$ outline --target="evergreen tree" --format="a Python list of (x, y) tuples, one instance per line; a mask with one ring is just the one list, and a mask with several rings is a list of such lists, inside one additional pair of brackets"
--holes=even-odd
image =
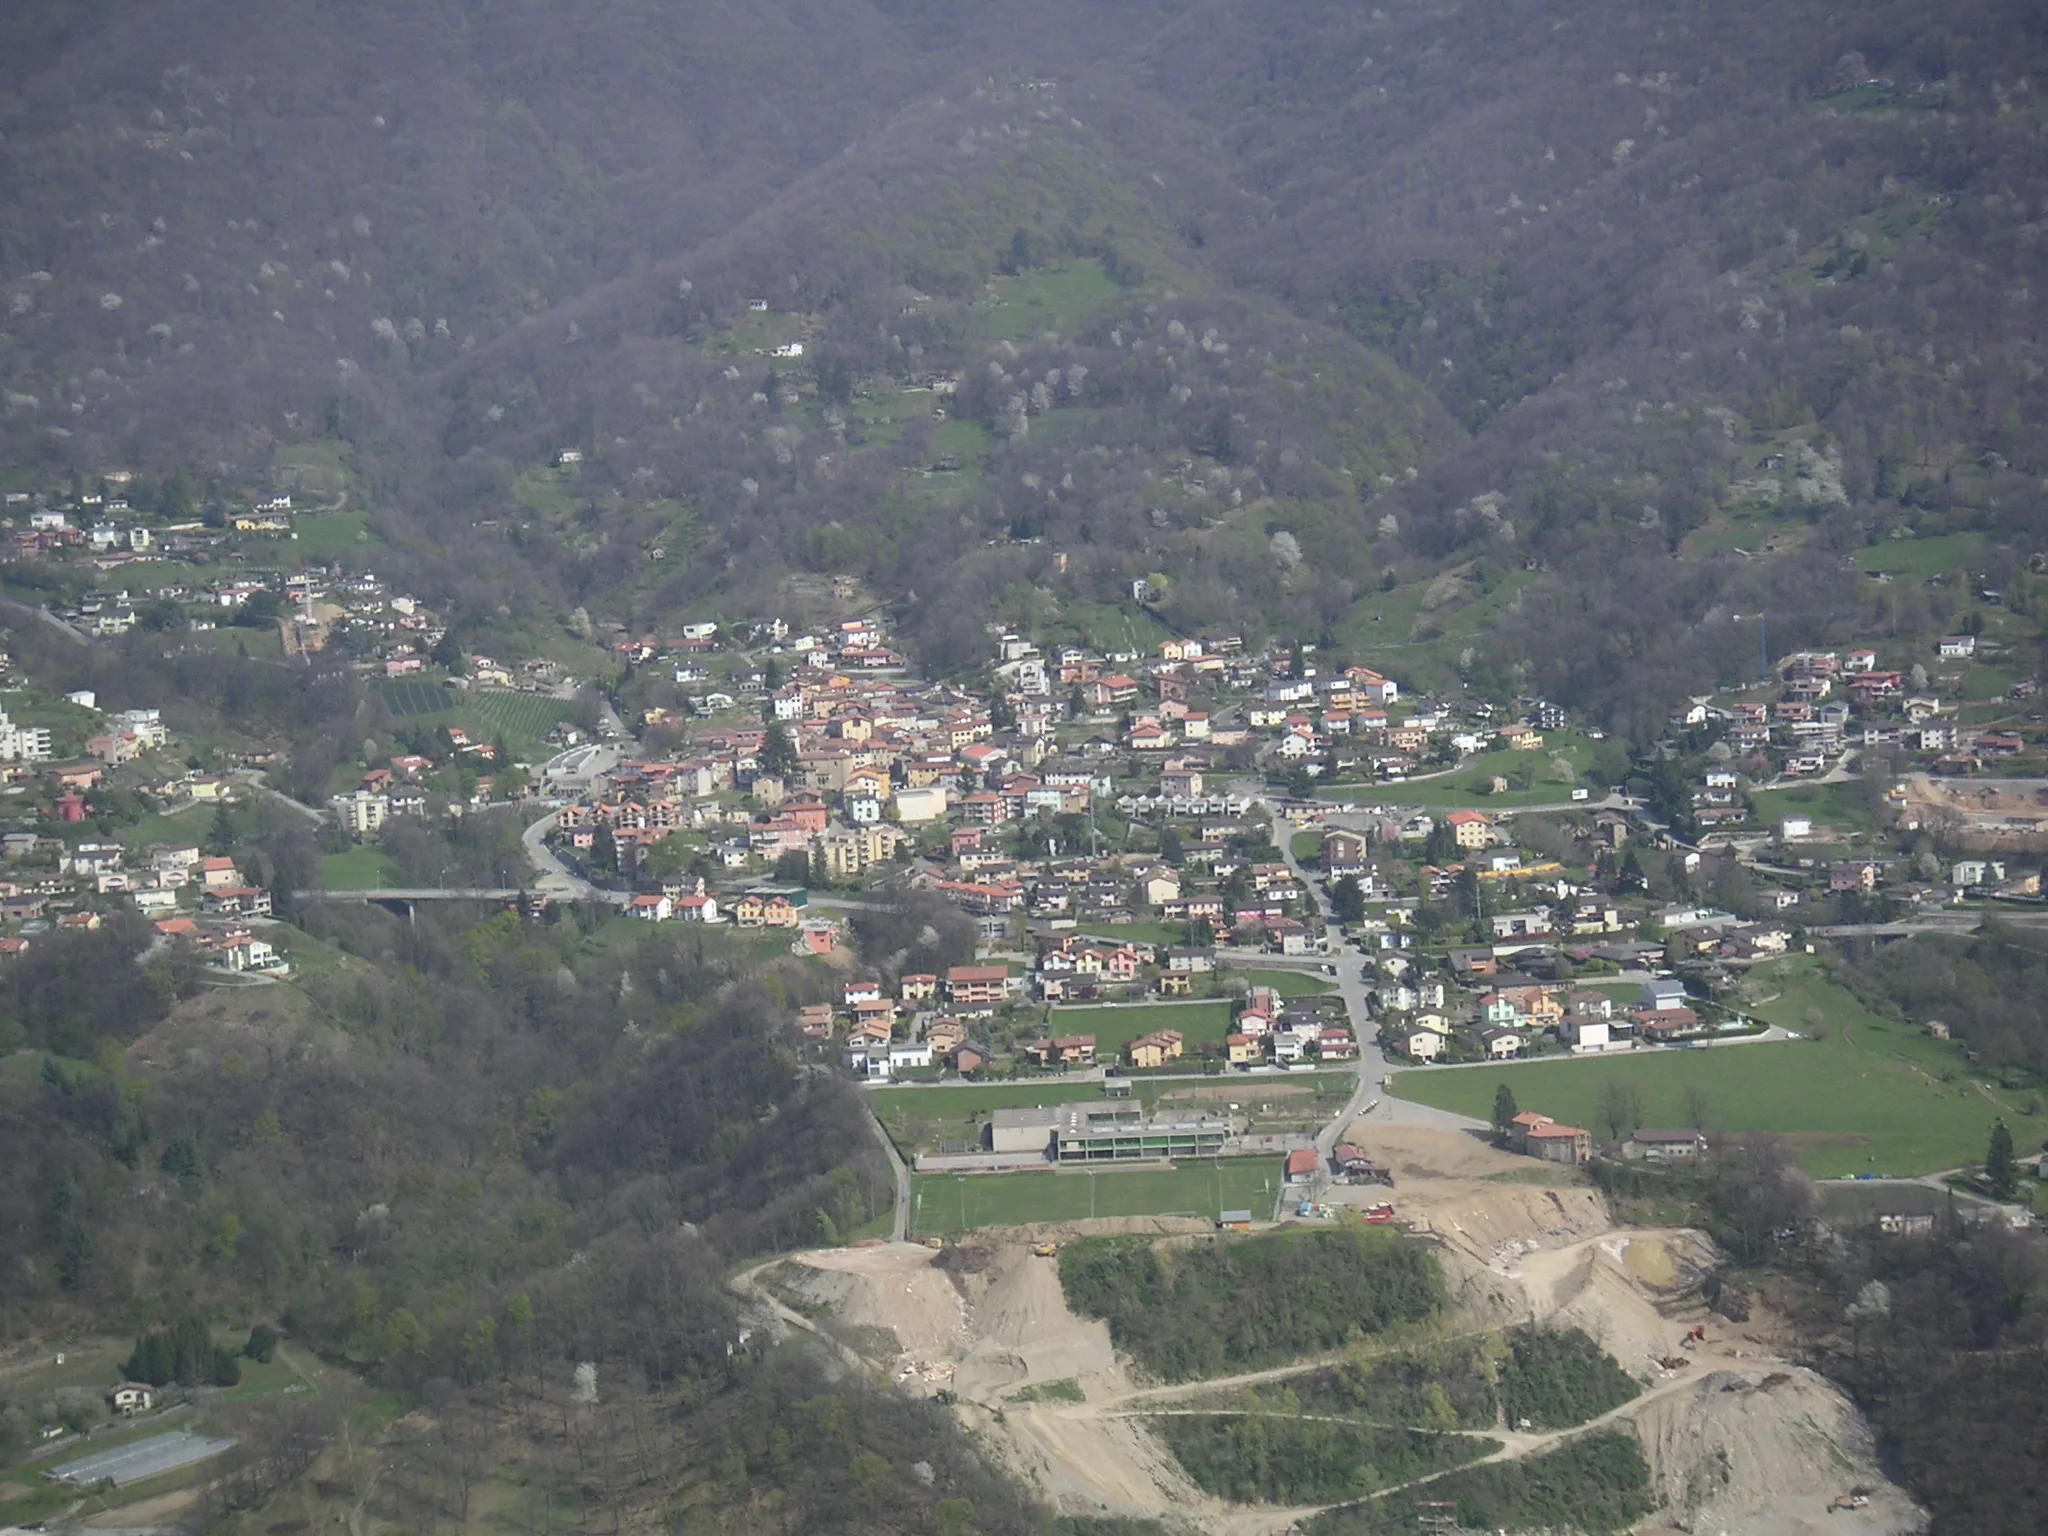
[(1501, 1138), (1506, 1138), (1519, 1111), (1515, 1096), (1507, 1083), (1503, 1082), (1498, 1086), (1492, 1109), (1491, 1120), (1494, 1129)]
[(1425, 861), (1432, 866), (1443, 867), (1457, 859), (1457, 846), (1454, 833), (1446, 821), (1438, 819), (1433, 824), (1425, 843), (1424, 854)]
[(2001, 1118), (1995, 1124), (1990, 1139), (1985, 1162), (1986, 1179), (1992, 1194), (2002, 1200), (2011, 1199), (2017, 1189), (2017, 1167), (2015, 1162), (2013, 1137)]
[(220, 802), (217, 807), (204, 847), (205, 852), (210, 856), (225, 856), (231, 853), (236, 839), (235, 827), (226, 802)]
[(1365, 901), (1363, 892), (1356, 878), (1348, 874), (1334, 883), (1330, 890), (1332, 912), (1340, 923), (1354, 923), (1363, 919), (1365, 912)]
[(618, 868), (618, 857), (616, 841), (609, 826), (600, 823), (595, 832), (590, 854), (590, 867), (594, 873), (607, 876), (616, 875)]
[(762, 772), (787, 780), (797, 769), (797, 750), (785, 725), (777, 721), (768, 724), (758, 761)]

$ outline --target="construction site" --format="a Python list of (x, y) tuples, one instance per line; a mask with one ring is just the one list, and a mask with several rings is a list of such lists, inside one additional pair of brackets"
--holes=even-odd
[(2048, 850), (2048, 779), (1951, 778), (1917, 774), (1903, 777), (1898, 784), (1898, 810), (1901, 822), (1951, 834), (1963, 844), (1988, 850), (2019, 852)]
[[(1738, 1324), (1708, 1313), (1699, 1288), (1721, 1258), (1700, 1231), (1617, 1227), (1602, 1196), (1567, 1168), (1538, 1170), (1465, 1132), (1356, 1125), (1342, 1139), (1373, 1160), (1398, 1187), (1397, 1226), (1434, 1252), (1450, 1295), (1440, 1333), (1455, 1338), (1529, 1327), (1580, 1330), (1635, 1380), (1636, 1394), (1619, 1408), (1566, 1430), (1498, 1423), (1482, 1432), (1496, 1448), (1472, 1465), (1537, 1456), (1596, 1430), (1625, 1429), (1641, 1446), (1658, 1508), (1633, 1528), (1650, 1536), (1708, 1532), (1721, 1536), (1885, 1536), (1924, 1529), (1925, 1517), (1880, 1471), (1866, 1424), (1834, 1386), (1791, 1360), (1768, 1315)], [(1159, 1520), (1175, 1531), (1261, 1536), (1299, 1529), (1329, 1505), (1247, 1504), (1205, 1492), (1154, 1430), (1163, 1415), (1242, 1413), (1243, 1395), (1374, 1355), (1373, 1343), (1240, 1375), (1166, 1384), (1150, 1379), (1112, 1347), (1108, 1326), (1069, 1309), (1056, 1256), (1061, 1243), (1087, 1235), (1148, 1236), (1167, 1247), (1218, 1240), (1209, 1223), (1178, 1218), (1135, 1218), (984, 1232), (937, 1249), (908, 1243), (809, 1252), (746, 1272), (735, 1283), (773, 1313), (780, 1327), (810, 1329), (909, 1392), (945, 1401), (990, 1452), (1064, 1514)], [(1427, 1498), (1427, 1477), (1375, 1495), (1405, 1494), (1420, 1528), (1455, 1529)], [(1385, 1189), (1376, 1178), (1369, 1187), (1326, 1191), (1325, 1201), (1386, 1208)]]

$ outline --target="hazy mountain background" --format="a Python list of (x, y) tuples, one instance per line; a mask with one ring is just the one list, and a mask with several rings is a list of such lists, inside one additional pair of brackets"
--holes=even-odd
[[(1172, 578), (1160, 609), (1173, 622), (1404, 649), (1413, 674), (1537, 688), (1645, 728), (1677, 689), (1736, 674), (1753, 641), (1723, 618), (1743, 605), (1818, 614), (1854, 606), (1853, 554), (1876, 538), (1979, 527), (2029, 553), (2043, 520), (2041, 208), (2048, 195), (2039, 10), (2017, 0), (1928, 5), (1510, 3), (737, 4), (171, 1), (10, 7), (0, 38), (4, 445), (19, 462), (192, 474), (218, 496), (266, 478), (293, 444), (342, 443), (358, 496), (461, 609), (582, 604), (637, 624), (697, 601), (742, 611), (792, 570), (851, 571), (897, 599), (934, 665), (969, 662), (986, 619), (1116, 600), (1148, 572)], [(535, 490), (531, 472), (567, 446), (588, 456), (572, 492)], [(945, 424), (903, 385), (958, 377)], [(799, 338), (806, 356), (770, 367), (763, 346)]]

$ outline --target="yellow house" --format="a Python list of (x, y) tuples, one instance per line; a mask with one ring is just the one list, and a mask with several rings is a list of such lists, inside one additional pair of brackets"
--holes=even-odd
[(1264, 1052), (1260, 1041), (1249, 1036), (1234, 1033), (1225, 1039), (1228, 1064), (1235, 1066), (1246, 1066), (1258, 1064), (1263, 1060)]
[(887, 770), (872, 765), (853, 768), (847, 773), (843, 792), (849, 795), (865, 792), (886, 799), (890, 792), (890, 780)]
[(1183, 1051), (1183, 1038), (1178, 1031), (1162, 1030), (1133, 1040), (1126, 1049), (1132, 1066), (1139, 1068), (1156, 1068), (1181, 1058)]

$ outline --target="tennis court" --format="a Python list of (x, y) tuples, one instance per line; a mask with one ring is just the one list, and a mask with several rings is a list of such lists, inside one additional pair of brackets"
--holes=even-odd
[(56, 1480), (82, 1487), (109, 1481), (117, 1485), (128, 1485), (202, 1461), (226, 1451), (236, 1443), (230, 1439), (212, 1439), (180, 1430), (161, 1434), (59, 1465), (48, 1474)]

